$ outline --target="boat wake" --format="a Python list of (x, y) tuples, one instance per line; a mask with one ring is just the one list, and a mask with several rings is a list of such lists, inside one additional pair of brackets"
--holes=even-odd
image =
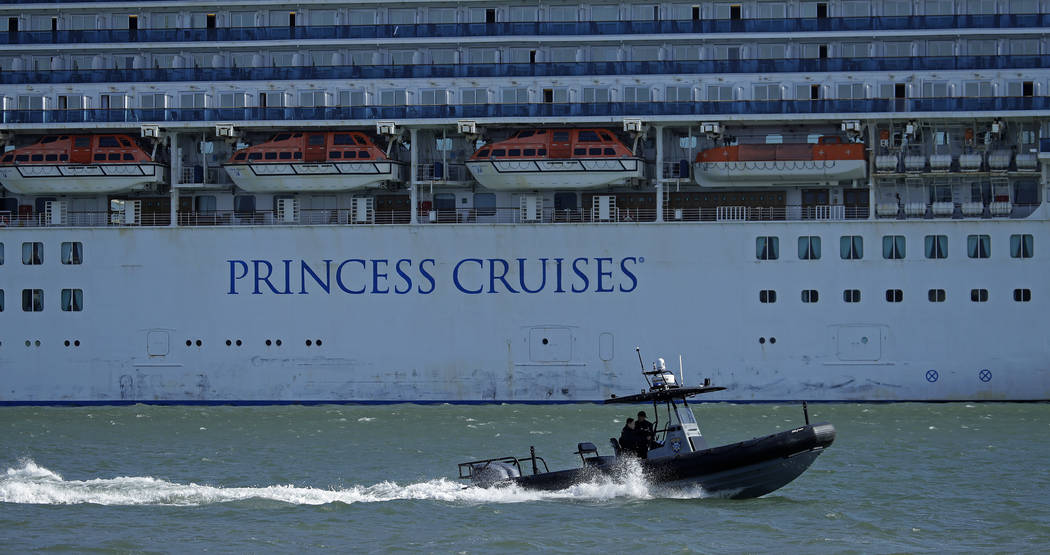
[(0, 478), (0, 502), (22, 504), (84, 504), (140, 506), (160, 505), (177, 506), (197, 506), (253, 500), (266, 500), (296, 505), (308, 505), (372, 503), (406, 500), (427, 500), (465, 504), (516, 503), (555, 500), (594, 502), (614, 500), (644, 500), (658, 498), (698, 498), (707, 496), (700, 489), (666, 490), (647, 484), (641, 475), (640, 468), (635, 468), (621, 481), (604, 480), (578, 484), (566, 489), (552, 492), (530, 491), (515, 487), (484, 488), (469, 486), (444, 478), (404, 485), (387, 481), (368, 486), (355, 486), (343, 489), (326, 489), (288, 485), (276, 485), (257, 487), (221, 487), (191, 483), (183, 484), (150, 477), (120, 477), (83, 480), (67, 480), (57, 473), (28, 460), (16, 468), (8, 468)]

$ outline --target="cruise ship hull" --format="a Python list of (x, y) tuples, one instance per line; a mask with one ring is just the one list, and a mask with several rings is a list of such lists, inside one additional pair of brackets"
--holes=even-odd
[[(635, 345), (651, 358), (682, 359), (687, 380), (709, 379), (728, 390), (711, 396), (712, 400), (761, 401), (1033, 400), (1050, 398), (1050, 343), (1039, 330), (1050, 301), (1039, 294), (1022, 303), (1010, 298), (1013, 288), (1039, 286), (1050, 258), (1008, 259), (1009, 234), (1035, 232), (1035, 245), (1050, 244), (1045, 223), (969, 221), (702, 223), (645, 224), (268, 226), (177, 228), (30, 228), (5, 230), (7, 303), (0, 335), (0, 367), (6, 368), (0, 403), (187, 402), (561, 402), (598, 400), (637, 386)], [(820, 260), (755, 260), (755, 237), (778, 236), (788, 250), (799, 235), (821, 235), (827, 248)], [(900, 261), (881, 260), (875, 247), (883, 234), (906, 235), (915, 255)], [(834, 247), (843, 235), (863, 235), (872, 247), (867, 259), (842, 261)], [(965, 252), (968, 234), (991, 234), (995, 261), (969, 259)], [(949, 258), (929, 261), (920, 255), (924, 235), (948, 235)], [(60, 265), (53, 253), (72, 236), (83, 243), (83, 265)], [(43, 242), (44, 265), (19, 265), (17, 244)], [(82, 312), (59, 311), (60, 291), (71, 286), (84, 290)], [(22, 312), (20, 290), (42, 288), (44, 312)], [(988, 288), (989, 302), (970, 302), (972, 288)], [(819, 303), (801, 303), (801, 290), (819, 290)], [(902, 289), (905, 302), (886, 302), (886, 289)], [(928, 302), (929, 289), (945, 289), (947, 302)], [(776, 303), (759, 303), (760, 290), (777, 290)], [(846, 289), (862, 291), (859, 304), (842, 301)]]

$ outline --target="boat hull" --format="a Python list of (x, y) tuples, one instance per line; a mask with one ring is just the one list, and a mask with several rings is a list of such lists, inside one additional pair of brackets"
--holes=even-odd
[(486, 188), (498, 191), (589, 189), (605, 187), (624, 182), (629, 179), (643, 177), (644, 164), (638, 159), (609, 159), (524, 160), (497, 160), (469, 161), (466, 165), (477, 181)]
[(237, 186), (247, 191), (257, 193), (306, 192), (340, 192), (381, 188), (386, 182), (401, 179), (403, 163), (388, 161), (375, 162), (280, 164), (232, 164), (224, 166), (228, 174)]
[(164, 175), (164, 166), (151, 163), (129, 164), (46, 165), (24, 165), (0, 167), (0, 183), (6, 188), (16, 193), (32, 195), (51, 194), (63, 194), (86, 195), (119, 193), (143, 189), (150, 185), (162, 182)]
[(779, 186), (817, 182), (837, 182), (842, 180), (863, 179), (866, 175), (866, 160), (783, 160), (781, 161), (748, 161), (702, 162), (694, 163), (694, 175), (697, 184), (703, 187), (738, 187)]

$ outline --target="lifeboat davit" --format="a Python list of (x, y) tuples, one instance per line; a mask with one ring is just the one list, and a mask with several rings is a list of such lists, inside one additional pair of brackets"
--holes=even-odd
[(477, 181), (488, 189), (509, 191), (526, 190), (581, 189), (605, 187), (624, 182), (628, 179), (643, 177), (644, 164), (612, 132), (602, 129), (535, 129), (520, 131), (508, 139), (484, 146), (472, 155), (466, 165)]
[(330, 131), (326, 132), (280, 132), (264, 143), (236, 151), (224, 167), (236, 185), (245, 191), (261, 193), (297, 191), (334, 192), (381, 187), (385, 181), (401, 180), (404, 163), (391, 160), (364, 132)]
[(860, 179), (866, 177), (865, 145), (861, 143), (846, 143), (833, 136), (823, 136), (814, 144), (747, 144), (719, 147), (703, 150), (696, 157), (694, 172), (696, 182), (701, 186), (711, 187), (781, 185), (787, 183), (829, 182), (841, 180)]
[(121, 134), (74, 135), (46, 135), (33, 144), (4, 153), (0, 159), (0, 184), (14, 192), (24, 194), (105, 194), (140, 190), (163, 179), (163, 166), (155, 162), (131, 136)]

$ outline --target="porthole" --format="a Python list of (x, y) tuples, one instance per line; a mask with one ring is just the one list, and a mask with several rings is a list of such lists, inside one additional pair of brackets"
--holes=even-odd
[(275, 343), (277, 347), (282, 345), (282, 340), (278, 339), (277, 339)]
[(235, 343), (238, 347), (242, 345), (242, 340), (238, 339)]
[(31, 341), (30, 340), (26, 340), (25, 342), (25, 346), (28, 347), (32, 346), (31, 345)]
[(316, 346), (320, 347), (322, 345), (322, 341), (319, 339), (315, 340)]
[(40, 340), (36, 340), (34, 343), (35, 346), (38, 347), (41, 345), (41, 341)]
[(188, 339), (187, 338), (186, 343), (185, 341), (187, 347), (192, 346), (192, 341)]
[(265, 342), (266, 346), (271, 346), (272, 342), (270, 339), (267, 339)]
[(547, 338), (543, 338), (542, 340), (542, 344), (545, 345), (549, 344), (549, 340)]
[(78, 340), (74, 340), (74, 345), (75, 347), (79, 347), (80, 345), (80, 341)]
[(774, 337), (770, 337), (769, 341), (771, 344), (775, 344), (776, 342), (776, 338)]
[(67, 347), (71, 346), (70, 345), (70, 341), (69, 340), (65, 340), (64, 342), (64, 346)]
[(229, 339), (228, 338), (225, 342), (225, 343), (227, 346), (231, 346), (232, 345), (232, 341)]
[(308, 339), (305, 342), (306, 346), (312, 346), (312, 341)]
[(195, 343), (198, 347), (202, 346), (202, 342), (199, 338)]
[(760, 337), (759, 339), (759, 343), (762, 344), (764, 344), (766, 341), (764, 337)]

